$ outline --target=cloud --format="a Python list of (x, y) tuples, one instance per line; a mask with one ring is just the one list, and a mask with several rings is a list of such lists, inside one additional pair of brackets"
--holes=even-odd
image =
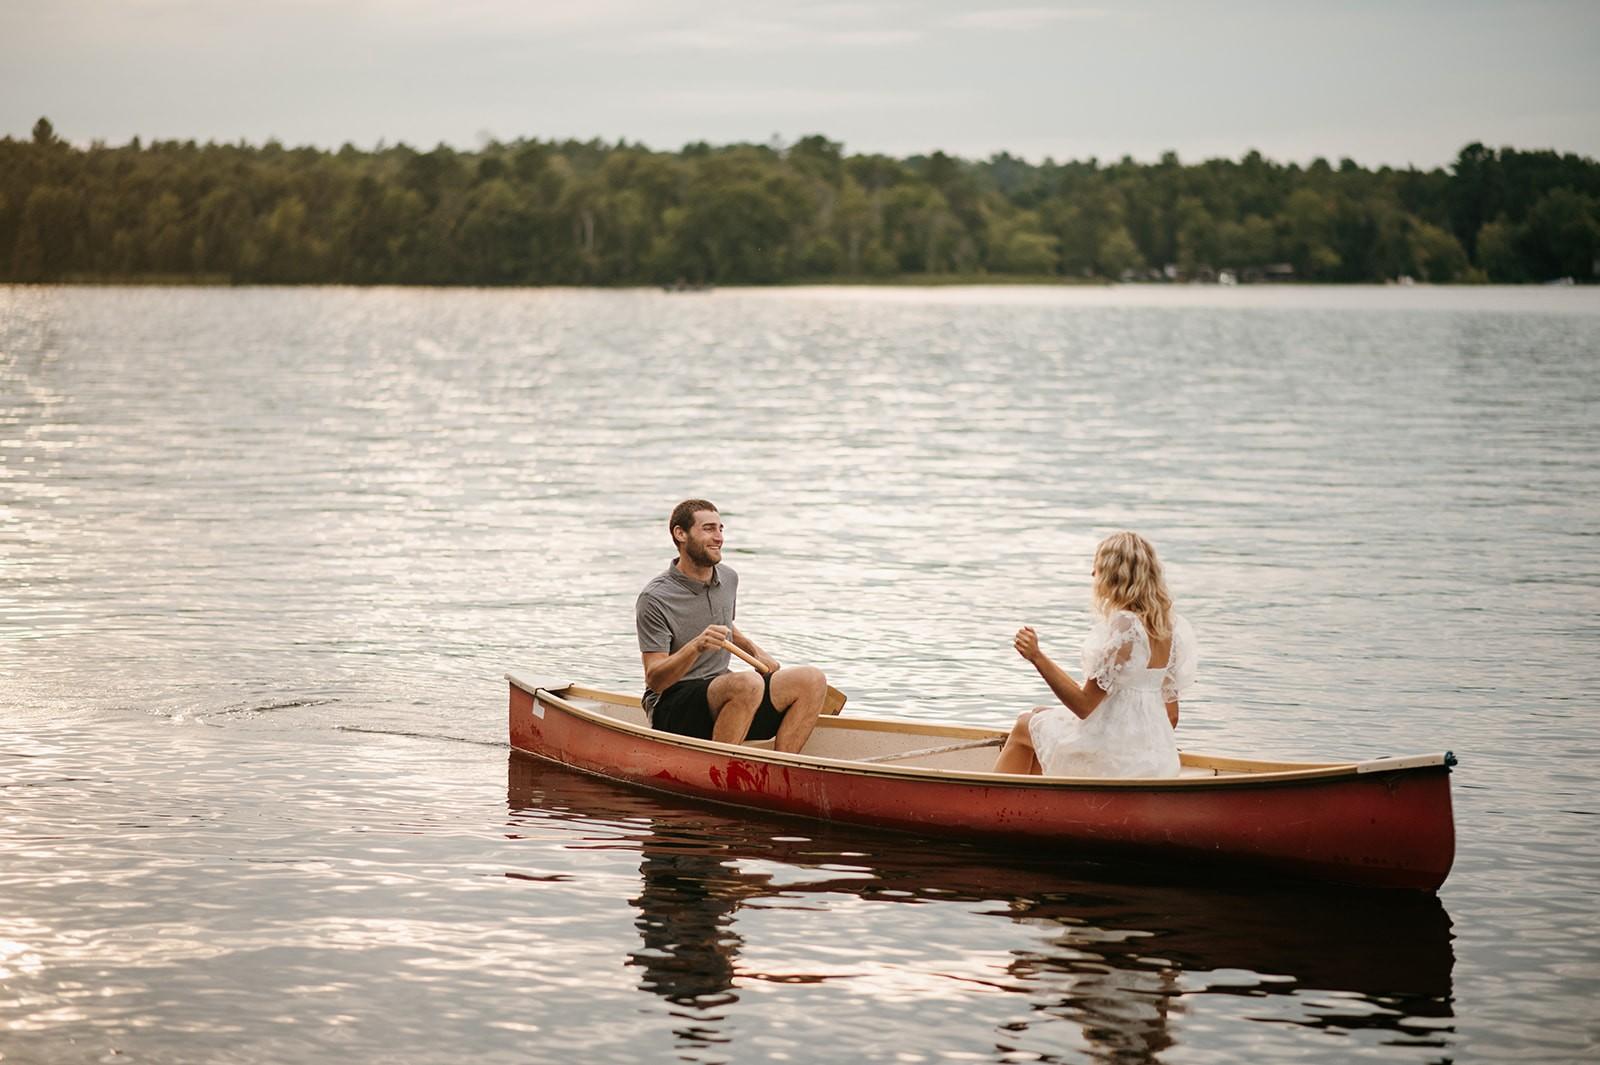
[(757, 52), (819, 47), (826, 48), (859, 48), (892, 47), (913, 44), (922, 38), (920, 31), (902, 28), (817, 28), (786, 20), (754, 20), (732, 21), (717, 19), (697, 25), (646, 31), (624, 36), (619, 40), (603, 42), (606, 50), (638, 53), (666, 51)]
[(948, 18), (942, 24), (948, 27), (964, 29), (1021, 30), (1037, 29), (1056, 23), (1099, 20), (1112, 17), (1115, 13), (1109, 9), (1086, 8), (1063, 8), (1034, 6), (1027, 7), (1003, 8), (970, 12)]
[(927, 110), (958, 105), (970, 99), (966, 93), (947, 91), (922, 92), (914, 91), (786, 88), (752, 89), (748, 86), (731, 86), (724, 89), (682, 89), (652, 94), (647, 103), (651, 108), (689, 112), (704, 115), (808, 116), (831, 112)]

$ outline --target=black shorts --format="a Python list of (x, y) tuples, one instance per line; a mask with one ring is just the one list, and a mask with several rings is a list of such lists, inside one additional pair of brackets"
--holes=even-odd
[[(707, 696), (707, 689), (714, 678), (700, 678), (678, 682), (660, 694), (651, 717), (652, 727), (658, 730), (708, 740), (712, 738), (714, 723)], [(766, 740), (775, 736), (782, 719), (771, 699), (771, 674), (765, 674), (763, 695), (745, 740)]]

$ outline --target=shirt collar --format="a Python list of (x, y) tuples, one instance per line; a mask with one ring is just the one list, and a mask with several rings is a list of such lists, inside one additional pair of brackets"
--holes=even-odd
[(669, 564), (668, 571), (669, 575), (677, 581), (687, 587), (698, 590), (720, 585), (720, 567), (714, 564), (712, 568), (712, 576), (709, 582), (701, 582), (687, 576), (679, 569), (676, 558)]

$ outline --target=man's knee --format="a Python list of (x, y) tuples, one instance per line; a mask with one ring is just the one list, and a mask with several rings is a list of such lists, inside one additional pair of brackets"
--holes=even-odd
[(764, 693), (764, 683), (758, 674), (741, 672), (725, 674), (715, 681), (712, 701), (714, 713), (724, 708), (733, 707), (753, 710), (760, 702)]
[(759, 704), (764, 694), (764, 684), (759, 674), (748, 672), (742, 672), (734, 675), (738, 679), (731, 685), (734, 698), (742, 705), (747, 703), (752, 706)]
[(822, 670), (813, 666), (782, 667), (773, 677), (774, 702), (782, 710), (802, 700), (820, 702), (826, 690), (827, 684), (826, 677)]
[(798, 679), (810, 693), (819, 694), (826, 690), (827, 683), (825, 674), (820, 668), (813, 666), (795, 667), (799, 675)]

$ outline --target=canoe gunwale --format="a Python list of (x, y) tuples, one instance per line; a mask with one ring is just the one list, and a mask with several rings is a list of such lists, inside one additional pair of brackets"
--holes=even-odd
[[(569, 684), (554, 688), (507, 673), (504, 677), (512, 686), (601, 728), (699, 752), (869, 777), (959, 782), (990, 787), (1057, 790), (1108, 789), (1149, 791), (1231, 789), (1327, 782), (1342, 777), (1442, 771), (1448, 774), (1456, 759), (1450, 752), (1361, 762), (1314, 763), (1270, 762), (1184, 753), (1183, 764), (1235, 774), (1168, 778), (1083, 778), (1009, 774), (872, 763), (724, 743), (663, 732), (589, 710), (557, 693), (565, 692), (616, 705), (639, 706), (637, 697)], [(818, 727), (853, 731), (904, 732), (955, 739), (976, 739), (1003, 736), (1005, 731), (989, 727), (876, 718), (822, 718)], [(1292, 767), (1272, 770), (1248, 769), (1265, 765)]]

